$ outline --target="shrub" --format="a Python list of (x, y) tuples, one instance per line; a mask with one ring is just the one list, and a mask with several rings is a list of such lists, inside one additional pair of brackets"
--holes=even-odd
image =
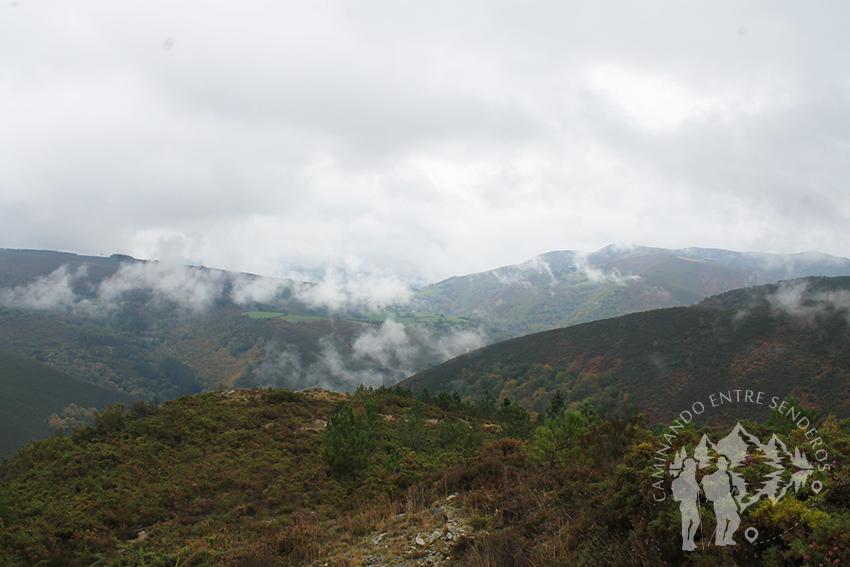
[(368, 466), (375, 448), (375, 441), (373, 433), (366, 423), (362, 414), (356, 414), (350, 405), (344, 405), (330, 417), (323, 438), (324, 446), (321, 452), (321, 457), (330, 470), (332, 474), (357, 476), (357, 474)]
[(100, 431), (114, 431), (120, 429), (123, 423), (124, 417), (124, 404), (118, 404), (112, 405), (111, 403), (103, 413), (96, 413), (94, 416), (95, 427)]

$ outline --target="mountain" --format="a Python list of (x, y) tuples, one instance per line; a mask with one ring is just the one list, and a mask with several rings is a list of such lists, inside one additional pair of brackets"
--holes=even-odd
[[(136, 399), (118, 391), (104, 388), (66, 374), (30, 358), (0, 349), (0, 432), (0, 457), (8, 456), (30, 440), (46, 438), (52, 431), (49, 421), (52, 414), (56, 414), (56, 420), (78, 417), (80, 412), (94, 408), (102, 412), (110, 404), (123, 403), (129, 405)], [(73, 425), (79, 424), (74, 420)]]
[[(351, 392), (360, 384), (373, 385), (392, 384), (462, 353), (496, 341), (529, 332), (652, 309), (692, 303), (705, 296), (784, 274), (844, 271), (847, 261), (817, 254), (781, 256), (698, 249), (677, 250), (608, 247), (590, 255), (567, 252), (550, 252), (522, 265), (449, 280), (418, 292), (412, 305), (390, 305), (376, 301), (362, 286), (344, 287), (333, 282), (305, 283), (213, 269), (139, 260), (126, 256), (97, 257), (50, 251), (0, 250), (0, 325), (0, 347), (27, 356), (77, 378), (142, 399), (161, 400), (218, 388), (270, 386), (300, 389), (319, 387)], [(545, 395), (529, 407), (538, 411)]]
[(850, 260), (819, 253), (787, 254), (744, 253), (715, 249), (690, 248), (677, 250), (643, 247), (625, 247), (609, 246), (587, 255), (574, 251), (548, 252), (524, 263), (475, 274), (450, 278), (418, 291), (416, 298), (420, 309), (448, 316), (464, 316), (480, 319), (501, 330), (500, 338), (508, 338), (534, 332), (658, 308), (691, 305), (708, 296), (734, 289), (807, 276), (833, 276), (850, 275)]
[[(847, 310), (850, 305), (850, 277), (808, 278), (728, 292), (709, 298), (694, 306), (659, 309), (532, 334), (488, 346), (460, 356), (404, 380), (401, 385), (418, 391), (427, 388), (432, 393), (455, 390), (463, 398), (479, 399), (488, 389), (498, 401), (507, 397), (522, 404), (529, 411), (542, 412), (557, 390), (575, 407), (587, 399), (603, 414), (612, 412), (619, 406), (630, 406), (643, 413), (652, 423), (664, 423), (695, 401), (745, 386), (779, 397), (795, 396), (824, 415), (850, 416), (850, 329)], [(765, 404), (753, 416), (762, 419), (768, 414)], [(721, 418), (725, 413), (721, 407), (714, 415)]]

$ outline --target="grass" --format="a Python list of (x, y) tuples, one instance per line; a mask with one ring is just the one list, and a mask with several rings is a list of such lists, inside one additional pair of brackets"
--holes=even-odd
[(462, 317), (448, 317), (426, 312), (374, 312), (365, 314), (363, 319), (372, 323), (380, 323), (391, 319), (407, 327), (418, 327), (437, 324), (462, 325), (468, 325), (470, 322), (468, 318)]
[[(418, 512), (428, 501), (420, 490), (409, 500), (404, 486), (416, 481), (431, 463), (411, 452), (405, 475), (387, 472), (382, 464), (388, 445), (394, 443), (394, 424), (413, 399), (394, 396), (376, 397), (382, 412), (395, 418), (375, 431), (381, 450), (365, 481), (352, 484), (351, 479), (330, 477), (320, 457), (322, 430), (314, 425), (328, 416), (344, 395), (316, 391), (301, 393), (278, 390), (243, 390), (182, 397), (161, 406), (137, 405), (127, 415), (116, 409), (105, 411), (96, 428), (78, 429), (69, 437), (56, 436), (28, 445), (0, 466), (0, 502), (5, 531), (0, 528), (0, 565), (48, 564), (90, 565), (100, 556), (106, 565), (141, 565), (120, 552), (131, 541), (135, 554), (150, 563), (230, 565), (253, 556), (262, 565), (301, 565), (356, 544), (365, 535), (384, 529), (402, 512)], [(143, 530), (148, 537), (138, 540)]]
[(277, 318), (285, 315), (282, 313), (253, 311), (249, 311), (242, 314), (248, 316), (253, 319), (260, 319)]
[[(419, 312), (409, 312), (399, 316), (392, 312), (373, 312), (356, 319), (342, 319), (349, 322), (360, 323), (364, 322), (375, 324), (384, 322), (391, 319), (407, 327), (421, 326), (440, 323), (459, 324), (465, 324), (469, 322), (467, 318), (457, 317), (443, 317), (431, 313)], [(323, 317), (287, 314), (273, 312), (251, 311), (242, 314), (254, 319), (280, 319), (291, 323), (320, 321), (329, 319)]]
[(306, 322), (312, 322), (326, 320), (326, 318), (313, 316), (294, 315), (290, 314), (281, 316), (280, 319), (284, 320), (291, 323)]
[(270, 319), (277, 318), (291, 323), (306, 322), (312, 322), (326, 320), (328, 319), (323, 317), (288, 314), (273, 312), (251, 311), (242, 313), (253, 319)]
[(444, 290), (438, 285), (434, 285), (436, 286), (431, 286), (421, 290), (416, 291), (414, 294), (420, 296), (433, 297), (442, 295)]

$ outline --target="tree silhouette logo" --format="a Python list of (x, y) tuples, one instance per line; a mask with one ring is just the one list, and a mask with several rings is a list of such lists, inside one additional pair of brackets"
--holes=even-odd
[[(690, 454), (683, 448), (677, 453), (669, 468), (673, 480), (671, 485), (673, 499), (679, 503), (682, 520), (683, 550), (691, 551), (697, 548), (694, 539), (704, 514), (700, 509), (700, 494), (712, 505), (716, 520), (714, 544), (718, 546), (735, 545), (736, 541), (733, 537), (741, 523), (740, 518), (745, 511), (763, 498), (768, 498), (774, 505), (788, 495), (797, 492), (808, 483), (813, 492), (819, 493), (823, 487), (819, 480), (809, 481), (816, 467), (797, 447), (792, 453), (775, 433), (766, 443), (751, 434), (738, 422), (729, 434), (715, 443), (705, 434)], [(754, 481), (745, 479), (746, 469), (765, 463), (771, 472)], [(758, 529), (749, 526), (743, 536), (752, 543), (758, 539)]]

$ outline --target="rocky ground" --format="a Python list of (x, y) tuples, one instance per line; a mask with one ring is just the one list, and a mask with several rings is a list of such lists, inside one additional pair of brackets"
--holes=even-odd
[[(461, 507), (455, 502), (456, 496), (450, 496), (444, 500), (417, 512), (400, 513), (386, 522), (381, 531), (364, 537), (343, 555), (349, 565), (400, 567), (428, 566), (439, 567), (452, 565), (472, 544), (475, 537), (481, 537), (485, 532), (474, 529)], [(333, 567), (341, 562), (314, 561), (314, 567)]]

